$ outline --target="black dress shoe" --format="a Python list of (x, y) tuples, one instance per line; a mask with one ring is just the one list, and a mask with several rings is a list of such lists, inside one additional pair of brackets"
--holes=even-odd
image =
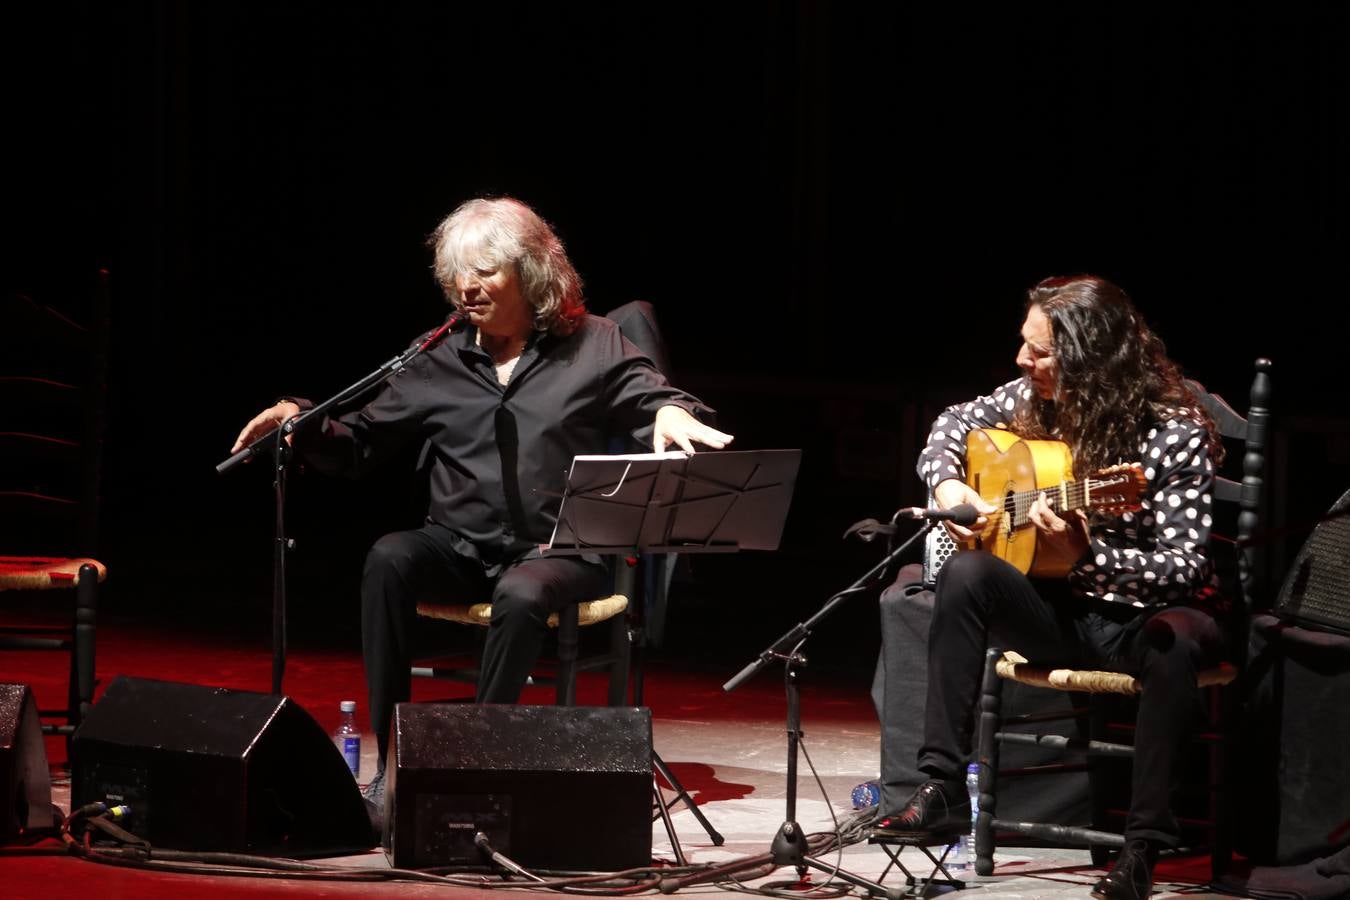
[(1153, 880), (1153, 871), (1157, 858), (1157, 849), (1144, 840), (1133, 840), (1127, 843), (1110, 873), (1098, 882), (1092, 890), (1092, 897), (1098, 900), (1145, 900), (1151, 895)]
[(971, 811), (969, 795), (965, 783), (930, 780), (918, 788), (907, 803), (899, 812), (881, 818), (871, 832), (872, 837), (915, 839), (931, 837), (955, 837), (969, 832), (971, 825)]

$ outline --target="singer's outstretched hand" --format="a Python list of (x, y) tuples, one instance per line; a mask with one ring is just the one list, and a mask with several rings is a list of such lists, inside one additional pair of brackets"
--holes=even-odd
[[(229, 453), (234, 454), (257, 439), (273, 431), (287, 421), (300, 413), (300, 408), (296, 403), (289, 401), (281, 401), (257, 415), (246, 424), (239, 434)], [(290, 444), (294, 435), (287, 435), (286, 440)]]
[(674, 444), (689, 453), (695, 453), (692, 443), (696, 442), (715, 449), (722, 449), (733, 441), (733, 436), (714, 429), (700, 422), (691, 414), (681, 407), (672, 405), (660, 407), (656, 414), (653, 441), (654, 452), (664, 452), (668, 446)]
[[(975, 524), (977, 530), (981, 528), (988, 522), (987, 514), (994, 512), (997, 508), (986, 501), (971, 487), (958, 479), (947, 479), (937, 485), (933, 493), (935, 504), (942, 509), (950, 509), (963, 503), (972, 505), (982, 514)], [(955, 524), (951, 521), (944, 521), (943, 524), (954, 537), (961, 541), (967, 541), (974, 538), (975, 530)]]

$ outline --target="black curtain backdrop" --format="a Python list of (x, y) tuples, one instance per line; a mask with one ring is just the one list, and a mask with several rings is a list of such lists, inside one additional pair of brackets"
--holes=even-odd
[[(114, 350), (104, 532), (110, 611), (230, 622), (261, 636), (269, 629), (271, 489), (263, 466), (224, 478), (213, 473), (243, 421), (283, 392), (323, 398), (376, 366), (445, 316), (423, 241), (442, 216), (469, 196), (506, 193), (526, 200), (557, 226), (584, 277), (594, 312), (640, 297), (656, 304), (680, 377), (716, 407), (742, 447), (802, 446), (807, 456), (782, 553), (694, 561), (695, 581), (677, 593), (670, 628), (719, 614), (736, 626), (718, 630), (730, 658), (747, 657), (873, 564), (878, 549), (839, 541), (847, 524), (918, 500), (912, 437), (931, 410), (1012, 377), (1023, 291), (1044, 275), (1092, 271), (1125, 285), (1187, 371), (1244, 406), (1251, 359), (1274, 357), (1291, 474), (1281, 512), (1290, 521), (1321, 511), (1345, 489), (1350, 460), (1338, 383), (1347, 231), (1346, 14), (1341, 6), (957, 9), (852, 3), (92, 3), (14, 5), (0, 13), (6, 126), (3, 286), (78, 308), (80, 273), (107, 264), (114, 274)], [(305, 474), (293, 479), (289, 518), (299, 545), (291, 575), (294, 638), (356, 639), (356, 579), (364, 549), (379, 532), (416, 522), (418, 491), (399, 470), (354, 485)], [(876, 648), (871, 601), (859, 601), (817, 639), (839, 661), (869, 661)]]

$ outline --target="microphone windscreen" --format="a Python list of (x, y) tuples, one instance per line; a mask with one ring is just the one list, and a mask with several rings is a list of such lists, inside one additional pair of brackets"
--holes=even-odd
[(950, 514), (950, 521), (959, 526), (967, 527), (975, 524), (979, 517), (979, 511), (971, 504), (966, 503), (957, 505), (947, 510)]

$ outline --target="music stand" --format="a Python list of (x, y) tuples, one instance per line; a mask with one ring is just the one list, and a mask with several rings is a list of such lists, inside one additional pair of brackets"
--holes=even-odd
[(733, 552), (743, 549), (777, 550), (800, 461), (801, 450), (714, 451), (690, 455), (684, 452), (575, 456), (554, 533), (544, 554), (610, 554), (637, 551), (646, 553)]
[[(540, 548), (542, 555), (624, 555), (650, 553), (735, 552), (744, 549), (772, 550), (778, 548), (800, 462), (801, 450), (712, 451), (692, 455), (682, 452), (580, 456), (574, 457), (552, 539)], [(653, 766), (678, 796), (668, 805), (654, 782), (657, 805), (679, 865), (687, 863), (668, 811), (671, 806), (683, 801), (717, 847), (724, 841), (653, 747)], [(633, 700), (641, 706), (640, 692)]]

